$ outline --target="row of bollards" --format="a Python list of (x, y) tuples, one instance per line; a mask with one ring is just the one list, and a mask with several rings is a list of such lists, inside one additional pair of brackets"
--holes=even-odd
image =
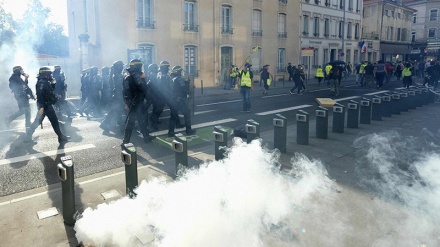
[[(391, 117), (392, 114), (399, 114), (404, 111), (429, 104), (435, 102), (435, 95), (432, 88), (416, 88), (418, 89), (406, 91), (398, 91), (387, 94), (373, 96), (371, 99), (365, 97), (361, 98), (359, 102), (352, 100), (348, 102), (346, 107), (337, 103), (332, 107), (333, 117), (332, 131), (335, 133), (344, 133), (345, 122), (347, 128), (358, 128), (359, 124), (370, 124), (372, 120), (381, 122), (383, 117)], [(57, 167), (59, 177), (61, 181), (62, 193), (63, 218), (65, 224), (70, 226), (75, 224), (76, 220), (74, 178), (74, 166), (72, 156), (61, 157), (61, 162)], [(131, 199), (136, 197), (135, 189), (138, 185), (137, 158), (136, 149), (133, 144), (129, 143), (121, 145), (121, 158), (125, 166), (126, 193)], [(176, 177), (183, 167), (188, 167), (188, 149), (186, 136), (176, 136), (172, 143), (172, 148), (175, 153), (175, 161)], [(278, 149), (282, 152), (286, 152), (287, 138), (287, 118), (280, 114), (276, 114), (273, 120), (274, 132), (274, 148)], [(309, 113), (300, 109), (296, 115), (297, 129), (297, 144), (305, 145), (309, 145), (309, 126), (310, 118)], [(228, 145), (228, 133), (227, 129), (220, 126), (215, 126), (213, 136), (215, 143), (215, 160), (223, 159)], [(323, 139), (328, 139), (328, 133), (329, 109), (320, 106), (315, 110), (316, 118), (316, 138)], [(260, 124), (252, 119), (247, 121), (245, 127), (248, 143), (260, 137)]]

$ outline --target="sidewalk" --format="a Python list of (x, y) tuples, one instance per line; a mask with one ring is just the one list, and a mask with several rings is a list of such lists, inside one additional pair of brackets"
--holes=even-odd
[[(359, 157), (358, 148), (353, 146), (353, 141), (360, 136), (385, 130), (396, 129), (405, 134), (412, 135), (421, 132), (423, 128), (435, 128), (436, 123), (440, 123), (439, 103), (429, 105), (386, 118), (381, 121), (374, 121), (369, 125), (360, 125), (359, 129), (345, 129), (345, 133), (341, 134), (331, 133), (332, 119), (329, 119), (329, 136), (327, 140), (315, 139), (315, 121), (310, 122), (310, 145), (296, 145), (296, 124), (289, 126), (287, 134), (287, 153), (281, 155), (280, 162), (284, 168), (290, 167), (290, 159), (296, 153), (302, 153), (310, 158), (322, 160), (328, 169), (330, 178), (336, 181), (341, 191), (337, 195), (337, 203), (333, 206), (343, 208), (348, 212), (350, 220), (357, 229), (352, 235), (347, 237), (339, 246), (371, 246), (372, 240), (381, 238), (384, 231), (397, 236), (393, 229), (386, 229), (386, 226), (375, 228), (365, 228), (367, 224), (377, 224), (380, 219), (371, 218), (390, 212), (394, 209), (385, 202), (371, 199), (367, 192), (359, 189), (354, 177), (354, 164)], [(63, 225), (60, 183), (46, 188), (40, 188), (7, 196), (0, 198), (1, 239), (0, 246), (4, 247), (15, 246), (78, 246), (72, 227)], [(91, 176), (76, 179), (76, 209), (82, 212), (85, 208), (115, 200), (125, 195), (125, 186), (124, 167)], [(139, 180), (149, 180), (155, 177), (165, 176), (168, 181), (173, 180), (154, 166), (139, 164)], [(321, 238), (311, 231), (302, 237), (297, 235), (298, 246), (322, 246)], [(190, 155), (200, 160), (214, 160), (214, 150), (213, 146), (190, 151)], [(36, 212), (54, 207), (58, 210), (58, 215), (39, 219)], [(263, 141), (269, 148), (273, 148), (273, 131), (267, 131), (260, 134)], [(327, 219), (316, 219), (305, 222), (303, 226), (309, 229), (314, 229)], [(174, 165), (174, 156), (170, 156), (161, 161), (166, 165)], [(220, 94), (225, 92), (221, 89), (210, 89), (205, 91), (206, 94)], [(101, 195), (106, 192), (113, 192), (114, 197), (106, 199)], [(369, 213), (361, 210), (366, 207), (370, 208)], [(427, 246), (440, 246), (440, 238), (436, 244)], [(329, 243), (327, 246), (336, 246)]]

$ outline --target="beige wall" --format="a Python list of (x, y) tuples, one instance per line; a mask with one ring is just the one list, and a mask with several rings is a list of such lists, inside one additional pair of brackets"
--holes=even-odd
[[(199, 27), (199, 32), (183, 32), (183, 25), (183, 0), (154, 0), (154, 13), (155, 29), (142, 29), (136, 27), (137, 11), (137, 0), (87, 0), (87, 31), (90, 36), (87, 60), (87, 65), (101, 67), (110, 65), (116, 60), (127, 62), (127, 49), (138, 49), (137, 45), (147, 43), (155, 46), (155, 54), (152, 61), (158, 63), (162, 60), (168, 60), (172, 66), (177, 65), (184, 66), (184, 45), (195, 45), (198, 51), (197, 64), (199, 75), (196, 79), (196, 86), (203, 80), (205, 86), (215, 86), (222, 82), (218, 80), (221, 76), (220, 65), (221, 47), (228, 46), (233, 48), (233, 54), (232, 63), (242, 65), (254, 46), (259, 45), (262, 51), (260, 65), (270, 64), (272, 72), (276, 74), (278, 54), (278, 48), (286, 48), (286, 62), (297, 63), (299, 50), (298, 26), (300, 9), (299, 1), (289, 1), (287, 5), (280, 4), (276, 1), (246, 0), (231, 0), (227, 1), (217, 0), (208, 1), (204, 0), (197, 1), (197, 20)], [(71, 59), (78, 62), (78, 76), (80, 71), (80, 46), (78, 35), (86, 31), (86, 27), (84, 19), (84, 1), (78, 1), (68, 0), (69, 32)], [(221, 25), (221, 4), (232, 5), (233, 35), (222, 35), (220, 31)], [(254, 8), (262, 11), (262, 27), (263, 35), (259, 37), (252, 37), (252, 12)], [(278, 13), (285, 13), (287, 17), (287, 38), (278, 38)]]

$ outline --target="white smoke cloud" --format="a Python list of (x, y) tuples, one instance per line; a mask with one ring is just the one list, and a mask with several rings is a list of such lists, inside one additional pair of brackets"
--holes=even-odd
[(141, 245), (136, 236), (145, 236), (151, 230), (155, 237), (154, 246), (220, 246), (291, 246), (306, 230), (301, 224), (307, 221), (310, 214), (322, 218), (322, 206), (314, 206), (332, 204), (336, 186), (327, 176), (327, 172), (319, 161), (311, 161), (304, 156), (298, 155), (292, 159), (293, 169), (288, 173), (280, 172), (277, 165), (279, 154), (262, 148), (260, 142), (255, 141), (250, 144), (243, 143), (240, 139), (234, 139), (234, 145), (225, 160), (202, 165), (199, 170), (190, 170), (180, 179), (172, 183), (165, 183), (158, 180), (143, 182), (137, 190), (138, 196), (135, 200), (124, 198), (110, 204), (101, 204), (95, 209), (87, 208), (75, 225), (77, 239), (85, 243), (100, 246), (110, 245), (123, 246), (134, 246)]

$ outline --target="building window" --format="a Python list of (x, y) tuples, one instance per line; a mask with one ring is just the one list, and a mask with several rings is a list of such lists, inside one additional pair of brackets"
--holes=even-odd
[(319, 17), (315, 17), (314, 20), (314, 33), (313, 33), (315, 37), (318, 37), (320, 32), (319, 31)]
[(315, 4), (318, 5), (320, 4), (320, 0), (315, 0)]
[(428, 37), (431, 38), (435, 38), (436, 36), (436, 29), (432, 28), (431, 27), (428, 31)]
[(285, 48), (279, 48), (278, 51), (278, 72), (285, 72), (286, 70), (286, 66), (285, 62), (286, 58), (286, 53)]
[(185, 69), (185, 73), (189, 74), (190, 75), (197, 76), (197, 47), (195, 46), (189, 45), (184, 47), (184, 57)]
[(397, 28), (396, 40), (399, 41), (401, 40), (401, 28)]
[(349, 11), (353, 11), (353, 0), (348, 0), (348, 9)]
[(360, 0), (356, 0), (356, 12), (359, 13), (360, 13)]
[(343, 38), (344, 33), (343, 35), (344, 24), (343, 21), (340, 21), (339, 24), (339, 31), (338, 36), (339, 38)]
[(140, 28), (149, 28), (154, 29), (155, 27), (155, 23), (153, 20), (153, 0), (138, 0), (138, 10), (137, 27)]
[(401, 19), (401, 13), (397, 13), (397, 18), (400, 19)]
[(252, 36), (262, 36), (261, 21), (261, 11), (259, 10), (253, 10), (252, 15)]
[(197, 32), (198, 31), (198, 27), (196, 19), (197, 16), (195, 15), (197, 14), (196, 7), (196, 2), (190, 1), (185, 1), (184, 6), (184, 31), (193, 31)]
[(313, 53), (312, 66), (316, 68), (317, 68), (319, 62), (318, 60), (318, 56), (319, 54), (318, 49), (314, 49)]
[(233, 34), (232, 21), (232, 7), (227, 5), (222, 5), (222, 25), (221, 30), (222, 34)]
[(279, 3), (282, 4), (287, 4), (287, 0), (279, 0)]
[(359, 23), (356, 23), (355, 26), (355, 39), (359, 39)]
[(286, 27), (286, 14), (279, 14), (278, 17), (278, 37), (281, 38), (287, 38)]
[(401, 41), (407, 41), (408, 37), (408, 29), (404, 28), (402, 28), (401, 35)]
[(387, 27), (387, 40), (393, 40), (393, 36), (394, 32), (393, 34), (394, 30), (393, 27)]
[(328, 6), (326, 7), (330, 6), (330, 0), (325, 0), (325, 6)]
[(415, 42), (416, 36), (416, 32), (412, 32), (411, 35), (411, 42)]
[(325, 37), (329, 37), (330, 25), (329, 20), (327, 17), (324, 21), (324, 35)]
[(438, 15), (438, 10), (430, 10), (430, 21), (437, 21)]
[[(252, 69), (255, 73), (259, 73), (262, 67), (261, 64), (262, 50), (263, 49), (259, 48), (254, 52), (252, 53), (251, 58)], [(253, 47), (253, 51), (255, 48), (256, 47)]]
[(340, 1), (339, 5), (340, 9), (344, 9), (345, 7), (345, 0), (340, 0)]
[(348, 22), (347, 27), (347, 38), (350, 39), (352, 38), (352, 23), (350, 22)]
[(309, 24), (309, 16), (305, 15), (303, 15), (303, 34), (304, 36), (308, 36)]
[(417, 22), (417, 13), (413, 13), (413, 21), (412, 19), (413, 23), (415, 23)]
[(132, 59), (136, 59), (134, 58), (140, 59), (145, 66), (147, 66), (155, 62), (155, 46), (151, 44), (139, 44), (140, 45), (137, 45), (138, 49), (136, 52), (132, 53), (131, 52)]
[(323, 65), (329, 62), (328, 57), (329, 50), (328, 49), (324, 49), (323, 52)]

